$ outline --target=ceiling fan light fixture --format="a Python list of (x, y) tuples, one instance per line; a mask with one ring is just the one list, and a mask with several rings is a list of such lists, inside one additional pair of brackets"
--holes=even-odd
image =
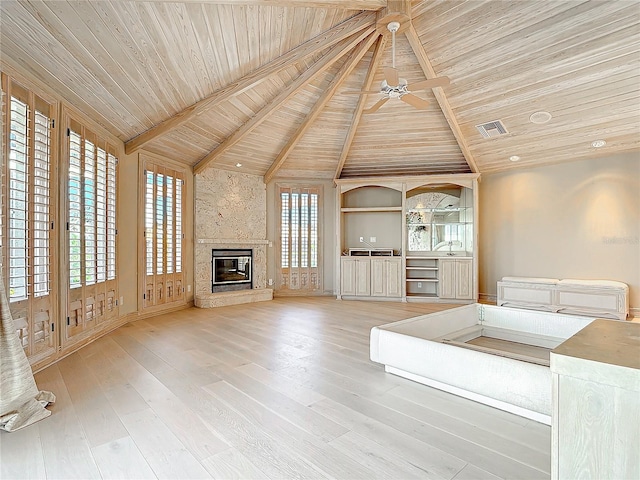
[(605, 146), (607, 141), (600, 139), (592, 142), (591, 145), (594, 148), (601, 148)]
[(449, 85), (450, 81), (448, 77), (440, 77), (430, 78), (410, 85), (406, 78), (400, 78), (398, 70), (396, 69), (395, 48), (395, 35), (402, 25), (397, 21), (392, 21), (387, 24), (387, 29), (392, 33), (392, 67), (384, 67), (384, 79), (380, 82), (380, 92), (369, 91), (349, 92), (362, 94), (379, 93), (383, 96), (370, 108), (363, 110), (363, 113), (374, 113), (385, 103), (390, 99), (398, 99), (412, 106), (417, 109), (423, 110), (428, 107), (429, 102), (413, 94), (416, 90), (423, 90)]
[(238, 168), (242, 167), (242, 165), (239, 161), (235, 166)]
[(392, 33), (396, 33), (399, 29), (400, 27), (400, 23), (395, 21), (391, 21), (387, 26), (387, 29)]

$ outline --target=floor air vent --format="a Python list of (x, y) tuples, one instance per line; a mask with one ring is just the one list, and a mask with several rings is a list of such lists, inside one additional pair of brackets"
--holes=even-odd
[(509, 133), (508, 132), (505, 127), (500, 120), (495, 120), (497, 121), (493, 121), (478, 125), (476, 127), (480, 133), (484, 138), (490, 138)]

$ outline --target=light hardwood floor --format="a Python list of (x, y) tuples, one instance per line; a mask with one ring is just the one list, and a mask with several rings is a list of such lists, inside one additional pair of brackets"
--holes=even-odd
[(450, 307), (446, 305), (343, 301), (326, 298), (279, 298), (273, 301), (205, 310), (194, 308), (129, 324), (35, 375), (39, 388), (53, 391), (58, 396), (50, 417), (19, 432), (0, 434), (1, 479), (18, 478), (311, 478), (532, 479), (550, 477), (550, 428), (389, 374), (368, 359), (370, 327)]

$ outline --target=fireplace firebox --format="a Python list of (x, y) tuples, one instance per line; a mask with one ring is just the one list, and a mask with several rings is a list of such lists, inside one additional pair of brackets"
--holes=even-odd
[(212, 249), (212, 293), (218, 292), (248, 289), (252, 289), (252, 249)]

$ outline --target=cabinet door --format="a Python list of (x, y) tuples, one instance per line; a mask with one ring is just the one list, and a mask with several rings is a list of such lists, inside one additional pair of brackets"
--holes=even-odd
[(341, 295), (350, 296), (348, 295), (355, 296), (356, 294), (356, 262), (354, 258), (341, 258)]
[(402, 297), (402, 279), (401, 258), (393, 258), (385, 260), (386, 272), (386, 295), (389, 297)]
[(387, 260), (384, 258), (371, 258), (371, 296), (387, 296), (387, 273), (386, 271), (388, 268), (386, 264)]
[(473, 274), (472, 259), (462, 259), (460, 260), (456, 260), (456, 299), (473, 299)]
[(448, 298), (452, 299), (456, 298), (456, 261), (453, 259), (439, 259), (439, 298)]
[(368, 259), (358, 258), (360, 259), (356, 259), (355, 266), (355, 296), (371, 296), (370, 275), (370, 260)]

